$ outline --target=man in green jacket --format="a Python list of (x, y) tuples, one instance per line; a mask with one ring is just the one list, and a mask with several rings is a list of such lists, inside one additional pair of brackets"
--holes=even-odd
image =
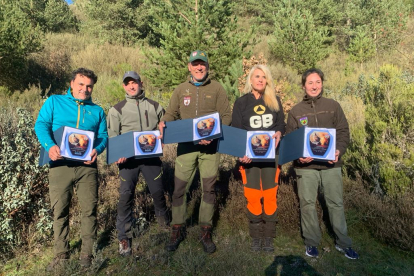
[[(132, 229), (132, 209), (134, 201), (135, 188), (137, 184), (140, 172), (142, 172), (151, 194), (154, 202), (155, 215), (159, 224), (160, 228), (166, 228), (169, 222), (162, 180), (162, 163), (159, 157), (141, 159), (127, 158), (122, 157), (116, 162), (119, 167), (120, 188), (119, 189), (120, 196), (117, 209), (117, 221), (116, 226), (118, 231), (119, 249), (120, 255), (125, 256), (131, 255)], [(127, 71), (123, 77), (123, 87), (126, 93), (126, 99), (118, 103), (111, 108), (108, 113), (107, 123), (109, 137), (117, 136), (132, 131), (145, 131), (156, 130), (161, 118), (164, 114), (164, 110), (159, 103), (147, 98), (143, 90), (143, 84), (139, 75), (133, 71)]]
[(332, 128), (336, 129), (336, 148), (335, 155), (336, 159), (332, 161), (317, 161), (310, 157), (300, 158), (294, 162), (295, 171), (297, 176), (298, 195), (300, 202), (302, 232), (305, 240), (306, 249), (305, 254), (310, 257), (318, 257), (318, 252), (317, 247), (321, 239), (321, 234), (315, 205), (319, 186), (322, 187), (328, 210), (331, 224), (336, 236), (336, 249), (344, 253), (347, 258), (352, 259), (358, 259), (358, 254), (351, 248), (352, 242), (348, 236), (343, 204), (343, 188), (341, 168), (342, 164), (341, 158), (345, 152), (350, 140), (348, 123), (341, 107), (337, 101), (323, 97), (323, 85), (324, 75), (321, 70), (313, 68), (303, 73), (302, 78), (302, 83), (305, 94), (302, 102), (295, 105), (289, 113), (286, 128), (286, 134), (304, 126), (320, 128)]
[[(201, 227), (200, 241), (206, 253), (215, 253), (216, 247), (211, 238), (212, 226), (212, 220), (214, 212), (215, 196), (215, 191), (214, 187), (217, 179), (219, 162), (219, 154), (217, 151), (217, 140), (202, 140), (196, 145), (192, 142), (178, 144), (177, 153), (177, 157), (175, 165), (175, 173), (174, 190), (172, 200), (172, 231), (170, 240), (165, 248), (169, 251), (175, 251), (185, 236), (186, 204), (186, 194), (188, 191), (195, 171), (198, 167), (200, 174), (202, 193), (202, 198), (199, 213), (199, 223)], [(207, 55), (204, 51), (197, 50), (190, 53), (188, 65), (190, 76), (188, 80), (180, 85), (174, 90), (165, 114), (162, 121), (172, 121), (182, 119), (191, 119), (216, 112), (218, 112), (223, 124), (228, 125), (231, 123), (231, 111), (225, 90), (217, 81), (211, 80), (208, 74), (209, 66)], [(160, 122), (159, 126), (161, 134), (165, 125), (164, 122)]]

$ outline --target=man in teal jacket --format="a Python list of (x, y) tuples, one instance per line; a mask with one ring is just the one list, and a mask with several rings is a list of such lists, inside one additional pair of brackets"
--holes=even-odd
[[(66, 95), (53, 95), (46, 100), (39, 113), (35, 126), (35, 131), (39, 141), (48, 153), (50, 158), (49, 183), (49, 190), (51, 205), (53, 209), (54, 251), (55, 258), (47, 268), (51, 270), (69, 259), (69, 244), (68, 240), (69, 228), (69, 207), (75, 188), (82, 213), (81, 222), (81, 228), (82, 246), (80, 263), (84, 268), (91, 265), (93, 246), (96, 241), (97, 223), (96, 213), (97, 213), (98, 192), (97, 169), (96, 158), (105, 149), (108, 139), (105, 114), (102, 108), (92, 102), (91, 97), (94, 85), (97, 81), (97, 77), (93, 71), (83, 68), (79, 68), (72, 73), (72, 79)], [(63, 126), (71, 127), (94, 132), (95, 138), (91, 155), (91, 160), (86, 162), (65, 160), (61, 155), (60, 150), (53, 137), (53, 132)]]

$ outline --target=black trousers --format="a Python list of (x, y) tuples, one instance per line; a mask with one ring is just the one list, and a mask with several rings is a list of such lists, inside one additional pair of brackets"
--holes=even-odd
[(154, 202), (155, 214), (157, 217), (166, 216), (167, 209), (162, 180), (162, 161), (158, 158), (133, 159), (132, 158), (127, 160), (127, 162), (119, 165), (120, 190), (119, 188), (120, 197), (117, 208), (117, 220), (116, 225), (118, 232), (118, 239), (121, 240), (129, 238), (132, 238), (131, 221), (132, 223), (132, 209), (134, 201), (135, 189), (139, 177), (139, 173), (142, 172)]

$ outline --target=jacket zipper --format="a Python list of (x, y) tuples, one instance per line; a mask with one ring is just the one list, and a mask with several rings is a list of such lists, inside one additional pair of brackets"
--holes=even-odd
[[(77, 121), (76, 128), (79, 128), (80, 116), (81, 109), (81, 105), (83, 105), (83, 103), (78, 101), (76, 101), (76, 102), (78, 106), (78, 112)], [(85, 112), (83, 109), (83, 113)], [(83, 122), (84, 124), (84, 119)]]
[(139, 102), (137, 100), (137, 105), (138, 111), (140, 122), (140, 129), (141, 127), (140, 131), (143, 131), (142, 124), (142, 120), (139, 106)]
[(315, 119), (317, 128), (318, 127), (319, 127), (317, 115), (315, 106), (314, 101), (311, 101), (311, 105), (314, 111)]
[(145, 115), (146, 119), (147, 127), (149, 127), (149, 123), (148, 112), (149, 111), (145, 110)]
[(199, 94), (199, 88), (197, 85), (197, 93), (196, 108), (196, 116), (198, 116), (198, 108)]

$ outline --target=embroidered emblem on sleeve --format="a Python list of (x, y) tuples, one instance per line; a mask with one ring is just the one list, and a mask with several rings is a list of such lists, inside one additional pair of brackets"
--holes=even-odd
[(307, 117), (303, 117), (301, 118), (300, 119), (300, 123), (304, 126), (308, 124), (308, 118)]
[(189, 96), (185, 96), (184, 99), (184, 105), (187, 106), (190, 104), (191, 97)]

